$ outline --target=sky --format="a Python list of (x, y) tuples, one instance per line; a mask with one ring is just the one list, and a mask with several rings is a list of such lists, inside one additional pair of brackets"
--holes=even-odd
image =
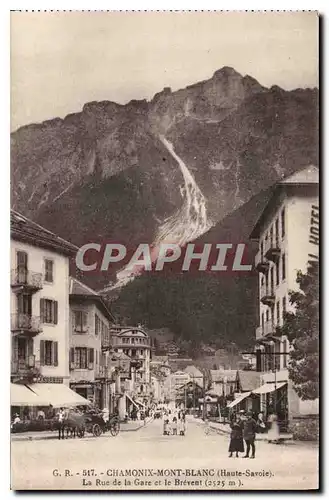
[(318, 19), (314, 12), (259, 13), (229, 12), (167, 13), (147, 12), (66, 12), (55, 13), (12, 12), (11, 17), (11, 129), (57, 117), (64, 118), (67, 114), (80, 111), (86, 102), (107, 100), (124, 103), (132, 99), (150, 99), (165, 87), (170, 87), (175, 90), (211, 77), (215, 71), (224, 66), (229, 66), (244, 75), (249, 74), (265, 86), (278, 85), (286, 89), (301, 87), (313, 87), (318, 85)]

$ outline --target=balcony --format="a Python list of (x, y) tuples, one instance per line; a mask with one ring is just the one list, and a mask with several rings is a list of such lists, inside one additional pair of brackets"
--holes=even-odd
[(266, 321), (264, 324), (264, 326), (260, 326), (256, 328), (256, 339), (259, 339), (268, 335), (270, 335), (274, 332), (275, 328), (274, 329), (272, 321)]
[(255, 267), (257, 271), (263, 274), (267, 274), (269, 270), (270, 265), (269, 264), (264, 257), (259, 254), (257, 254), (255, 262)]
[(98, 379), (106, 379), (110, 378), (109, 371), (107, 366), (100, 365), (96, 367), (95, 378)]
[(31, 370), (36, 367), (35, 366), (35, 355), (31, 355), (23, 359), (16, 360), (11, 362), (11, 375), (14, 376), (19, 376), (23, 377), (28, 375), (31, 374)]
[(269, 306), (269, 307), (273, 307), (275, 303), (275, 296), (274, 289), (268, 287), (267, 289), (264, 285), (263, 287), (261, 287), (260, 295), (260, 299), (263, 304)]
[(11, 331), (17, 335), (27, 335), (33, 337), (37, 335), (42, 331), (42, 327), (40, 321), (40, 317), (30, 315), (26, 314), (17, 313), (11, 315)]
[(15, 292), (23, 289), (24, 291), (28, 292), (33, 293), (43, 288), (43, 280), (42, 273), (38, 273), (26, 270), (27, 269), (13, 269), (11, 272), (11, 286)]
[(278, 242), (270, 242), (265, 250), (265, 255), (266, 259), (276, 263), (279, 261), (281, 253), (281, 250)]

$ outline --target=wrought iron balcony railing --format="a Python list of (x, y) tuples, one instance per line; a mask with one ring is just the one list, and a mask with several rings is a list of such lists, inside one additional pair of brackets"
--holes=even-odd
[(31, 370), (31, 369), (35, 368), (35, 357), (34, 355), (30, 355), (23, 359), (15, 360), (11, 362), (11, 374), (14, 375), (24, 375), (28, 374)]
[(32, 335), (36, 335), (42, 331), (42, 325), (41, 327), (40, 317), (20, 313), (16, 313), (11, 315), (11, 328), (12, 332), (17, 333)]
[(32, 292), (42, 289), (43, 285), (43, 278), (42, 273), (33, 272), (28, 270), (24, 268), (19, 268), (11, 270), (11, 285), (14, 289), (24, 287), (22, 288), (28, 289)]

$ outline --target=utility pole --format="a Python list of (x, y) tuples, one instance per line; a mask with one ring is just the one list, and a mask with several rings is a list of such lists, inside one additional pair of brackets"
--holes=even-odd
[(202, 370), (203, 376), (203, 407), (202, 418), (204, 422), (206, 418), (206, 406), (205, 399), (206, 385), (206, 381), (205, 372), (206, 371)]

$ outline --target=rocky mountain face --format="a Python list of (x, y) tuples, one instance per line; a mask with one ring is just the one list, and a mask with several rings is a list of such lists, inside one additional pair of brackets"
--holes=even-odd
[[(155, 95), (151, 101), (132, 101), (125, 105), (106, 101), (86, 103), (81, 112), (22, 127), (11, 135), (12, 207), (78, 245), (91, 241), (124, 243), (132, 247), (141, 242), (148, 243), (167, 241), (185, 243), (216, 232), (219, 222), (282, 177), (309, 164), (318, 164), (318, 89), (300, 89), (286, 91), (278, 87), (265, 88), (250, 76), (242, 76), (233, 69), (225, 67), (214, 73), (213, 78), (174, 92), (167, 88)], [(107, 274), (91, 277), (91, 285), (102, 287), (116, 276)], [(236, 219), (228, 232), (238, 234), (234, 224), (243, 224), (245, 213), (241, 211), (242, 222)], [(257, 217), (257, 204), (249, 212)]]

